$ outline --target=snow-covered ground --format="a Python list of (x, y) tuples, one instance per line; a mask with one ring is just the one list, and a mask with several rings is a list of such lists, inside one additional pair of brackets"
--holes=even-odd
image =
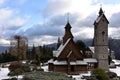
[[(5, 79), (11, 78), (8, 76), (7, 75), (9, 72), (8, 68), (0, 68), (0, 80)], [(90, 70), (88, 73), (84, 73), (77, 75), (72, 75), (72, 77), (76, 80), (84, 80), (86, 79), (82, 79), (80, 78), (84, 75), (85, 76), (90, 76)], [(118, 75), (116, 76), (120, 76), (120, 67), (117, 66), (116, 68), (112, 68), (108, 69), (112, 72), (114, 72)], [(42, 66), (42, 67), (46, 73), (47, 71), (48, 73), (48, 66)], [(116, 65), (120, 64), (120, 60), (112, 60), (116, 63), (114, 64), (118, 64)], [(22, 76), (19, 76), (19, 78), (22, 78)], [(70, 74), (69, 76), (71, 76)]]
[[(108, 69), (112, 72), (115, 72), (117, 75), (118, 76), (120, 77), (120, 66), (115, 67), (117, 68), (112, 68)], [(116, 59), (112, 60), (113, 61), (115, 65), (120, 65), (120, 60), (114, 60)]]
[[(13, 78), (11, 77), (6, 75), (10, 72), (9, 71), (8, 68), (0, 68), (0, 80), (4, 79)], [(22, 77), (22, 75), (19, 75), (18, 78), (18, 80), (20, 80)]]
[(81, 79), (83, 75), (86, 76), (90, 76), (91, 75), (89, 70), (88, 73), (84, 73), (77, 75), (72, 75), (72, 77), (76, 80), (84, 80), (86, 79)]
[(116, 60), (115, 59), (111, 60), (113, 61), (115, 65), (120, 65), (120, 60)]
[(48, 66), (43, 66), (40, 68), (44, 69), (45, 72), (48, 72)]
[(8, 68), (0, 68), (0, 80), (4, 79), (8, 79), (10, 77), (6, 75), (9, 73), (9, 72)]
[(120, 67), (115, 67), (117, 68), (112, 68), (108, 69), (112, 72), (115, 72), (117, 75), (118, 76), (120, 77)]

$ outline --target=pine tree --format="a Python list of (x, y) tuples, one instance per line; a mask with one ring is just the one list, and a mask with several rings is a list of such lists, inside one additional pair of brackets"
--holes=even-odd
[(31, 59), (35, 59), (36, 55), (35, 47), (33, 43), (33, 45), (31, 55)]
[(84, 53), (82, 54), (85, 54), (86, 46), (84, 42), (80, 40), (78, 40), (77, 39), (76, 44), (79, 50), (80, 50)]
[(59, 38), (58, 36), (57, 48), (58, 49), (61, 44), (60, 36)]

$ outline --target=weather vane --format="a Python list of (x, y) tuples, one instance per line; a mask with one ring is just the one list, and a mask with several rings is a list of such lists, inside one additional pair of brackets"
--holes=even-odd
[(100, 4), (100, 8), (102, 8), (102, 4)]
[(69, 22), (69, 17), (70, 13), (68, 11), (67, 16), (67, 22)]

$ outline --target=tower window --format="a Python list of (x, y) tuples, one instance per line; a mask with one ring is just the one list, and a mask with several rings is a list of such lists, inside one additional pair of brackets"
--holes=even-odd
[(103, 41), (104, 43), (104, 36), (105, 32), (104, 31), (102, 33)]
[(104, 19), (101, 20), (104, 22)]
[(103, 30), (102, 34), (104, 37), (105, 32)]

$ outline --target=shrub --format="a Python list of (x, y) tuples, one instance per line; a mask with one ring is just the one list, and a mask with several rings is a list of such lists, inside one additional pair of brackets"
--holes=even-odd
[(30, 72), (31, 70), (30, 69), (30, 65), (28, 64), (23, 64), (23, 67), (22, 68), (24, 72)]
[(8, 67), (10, 71), (13, 71), (17, 69), (18, 68), (22, 69), (22, 63), (17, 61), (13, 62), (12, 62), (9, 67)]
[(16, 62), (12, 62), (8, 68), (9, 68), (10, 72), (9, 71), (8, 76), (17, 76), (17, 79), (9, 79), (12, 80), (17, 80), (18, 79), (18, 75), (21, 75), (23, 72), (22, 66), (23, 68), (23, 66), (21, 62), (15, 61)]
[(97, 69), (92, 70), (91, 74), (97, 77), (98, 80), (109, 80), (109, 76), (107, 74), (104, 69), (99, 68), (95, 68)]
[(22, 74), (23, 72), (23, 70), (19, 68), (15, 69), (15, 70), (10, 72), (9, 74), (8, 72), (8, 76), (17, 76)]

